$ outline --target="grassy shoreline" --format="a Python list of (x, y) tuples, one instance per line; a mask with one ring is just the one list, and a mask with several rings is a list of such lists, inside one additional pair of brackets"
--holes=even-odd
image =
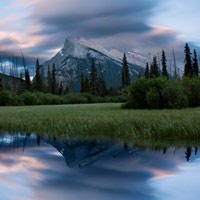
[(0, 131), (34, 133), (41, 134), (45, 133), (85, 137), (101, 137), (116, 138), (125, 140), (151, 139), (185, 139), (200, 138), (200, 108), (192, 108), (177, 110), (124, 110), (120, 109), (120, 104), (100, 104), (68, 105), (44, 106), (0, 107)]

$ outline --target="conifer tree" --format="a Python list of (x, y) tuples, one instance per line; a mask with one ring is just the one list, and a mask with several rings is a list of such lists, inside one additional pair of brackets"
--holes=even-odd
[(192, 70), (193, 72), (192, 68), (192, 64), (191, 57), (190, 49), (188, 43), (186, 43), (184, 53), (185, 51), (185, 63), (184, 72), (184, 76), (189, 77), (191, 77), (193, 73)]
[(81, 80), (80, 93), (85, 93), (85, 83), (83, 74), (81, 72)]
[(86, 75), (84, 83), (85, 85), (84, 84), (85, 92), (85, 93), (89, 93), (90, 91), (90, 87), (88, 77)]
[(193, 68), (192, 66), (193, 70), (193, 74), (194, 76), (198, 76), (199, 72), (199, 68), (198, 63), (196, 50), (194, 48), (194, 53), (193, 64)]
[(103, 73), (101, 72), (99, 77), (98, 90), (99, 96), (104, 97), (105, 96), (107, 92), (106, 85), (103, 75)]
[(67, 86), (64, 92), (66, 94), (70, 93), (70, 90), (68, 86)]
[(92, 60), (92, 64), (90, 76), (90, 90), (91, 94), (96, 95), (97, 93), (97, 73), (95, 65), (95, 62), (93, 58)]
[(48, 64), (47, 78), (47, 87), (49, 92), (51, 92), (52, 86), (52, 79), (51, 74), (50, 67)]
[(140, 79), (142, 77), (140, 72), (139, 71), (138, 78)]
[(40, 68), (39, 61), (37, 58), (36, 63), (36, 73), (34, 83), (34, 89), (37, 91), (43, 91), (44, 89), (42, 79), (40, 73)]
[(148, 79), (150, 78), (150, 74), (149, 65), (147, 61), (145, 71), (145, 78)]
[(165, 52), (163, 49), (162, 53), (162, 57), (161, 59), (162, 65), (162, 77), (167, 77), (165, 78), (169, 79), (167, 69), (167, 63), (166, 65), (167, 61), (166, 57)]
[(123, 89), (126, 85), (125, 74), (125, 70), (123, 65), (122, 70), (122, 87)]
[(4, 90), (3, 89), (3, 86), (1, 76), (0, 78), (0, 91)]
[(59, 86), (59, 95), (62, 95), (63, 93), (63, 83), (61, 82)]
[(123, 88), (130, 85), (130, 78), (128, 65), (126, 55), (124, 52), (123, 62), (122, 73), (122, 86)]
[(153, 63), (151, 63), (150, 70), (150, 78), (154, 78), (153, 69)]
[(30, 78), (29, 71), (27, 68), (25, 71), (25, 89), (29, 91), (32, 89), (32, 86)]
[(56, 80), (56, 73), (55, 64), (53, 64), (52, 77), (52, 88), (51, 86), (52, 89), (51, 90), (52, 94), (56, 94), (57, 85)]
[(159, 77), (159, 71), (158, 67), (157, 58), (155, 55), (153, 58), (153, 61), (151, 65), (150, 77), (153, 78)]

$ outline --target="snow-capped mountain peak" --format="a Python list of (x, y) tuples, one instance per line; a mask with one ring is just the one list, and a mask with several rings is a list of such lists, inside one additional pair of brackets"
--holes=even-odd
[[(87, 38), (80, 37), (77, 39), (70, 37), (68, 37), (65, 41), (64, 47), (51, 59), (43, 64), (43, 65), (41, 70), (45, 80), (47, 77), (47, 72), (48, 66), (52, 67), (54, 63), (56, 67), (56, 74), (58, 82), (63, 82), (65, 87), (73, 88), (73, 91), (78, 91), (80, 86), (80, 76), (82, 72), (85, 76), (89, 76), (91, 65), (91, 61), (94, 57), (96, 65), (97, 72), (102, 71), (108, 87), (120, 87), (120, 85), (123, 56), (124, 53), (116, 49), (108, 50), (99, 45), (92, 41), (85, 39)], [(126, 52), (128, 61), (131, 79), (137, 77), (139, 72), (143, 73), (145, 65), (148, 59), (144, 56), (133, 52)]]

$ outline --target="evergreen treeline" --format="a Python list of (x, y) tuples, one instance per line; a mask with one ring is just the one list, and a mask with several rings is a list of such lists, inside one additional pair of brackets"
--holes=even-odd
[(141, 77), (132, 83), (129, 93), (128, 98), (128, 102), (123, 106), (124, 108), (145, 109), (153, 109), (172, 108), (195, 107), (200, 106), (200, 83), (199, 70), (197, 54), (195, 49), (192, 56), (190, 49), (188, 44), (186, 42), (184, 53), (185, 51), (185, 61), (184, 74), (182, 79), (177, 74), (174, 51), (173, 52), (175, 69), (174, 70), (174, 76), (170, 73), (168, 73), (167, 66), (167, 61), (165, 52), (163, 49), (161, 60), (162, 68), (160, 71), (158, 64), (157, 58), (155, 55), (154, 57), (149, 69), (149, 63), (146, 63), (144, 78)]
[(89, 93), (96, 96), (105, 97), (105, 96), (110, 94), (108, 90), (107, 89), (103, 74), (102, 70), (100, 70), (99, 75), (98, 77), (95, 63), (95, 61), (96, 60), (92, 59), (92, 64), (89, 78), (89, 80), (87, 76), (84, 77), (83, 72), (81, 75), (81, 80), (80, 93)]
[(129, 93), (128, 98), (128, 102), (123, 106), (124, 108), (139, 109), (166, 109), (164, 108), (171, 109), (189, 107), (200, 107), (200, 78), (194, 77), (195, 78), (185, 77), (182, 79), (167, 80), (167, 78), (163, 78), (156, 78), (150, 79), (142, 78), (138, 79), (132, 83)]
[[(81, 72), (80, 79), (80, 95), (77, 94), (77, 97), (81, 99), (82, 97), (89, 96), (92, 100), (80, 101), (83, 102), (99, 102), (93, 97), (101, 99), (100, 102), (106, 102), (107, 96), (126, 95), (127, 88), (129, 88), (131, 82), (130, 77), (128, 63), (127, 58), (125, 53), (124, 53), (122, 69), (121, 74), (121, 84), (120, 88), (115, 89), (111, 87), (109, 88), (107, 87), (103, 72), (100, 63), (98, 64), (99, 70), (97, 70), (95, 59), (91, 59), (91, 69), (89, 74), (85, 75)], [(20, 75), (20, 85), (17, 90), (18, 99), (22, 98), (27, 97), (34, 99), (34, 94), (40, 94), (44, 93), (44, 95), (40, 95), (43, 99), (46, 94), (46, 99), (50, 99), (52, 100), (47, 100), (48, 104), (54, 104), (54, 102), (59, 102), (55, 100), (54, 96), (58, 95), (62, 96), (68, 94), (72, 89), (68, 85), (65, 89), (62, 82), (59, 83), (56, 78), (56, 68), (55, 64), (48, 66), (46, 77), (45, 81), (43, 78), (43, 74), (41, 74), (39, 61), (37, 58), (36, 63), (36, 74), (33, 81), (31, 81), (29, 71), (24, 62), (24, 75), (22, 72)], [(178, 81), (179, 79), (179, 85), (174, 82), (175, 87), (180, 89), (180, 84), (184, 83), (183, 88), (185, 90), (186, 81), (181, 80), (181, 77), (177, 75), (176, 63), (175, 54), (173, 50), (174, 64), (174, 75), (172, 75), (170, 65), (170, 72), (168, 72), (167, 60), (166, 55), (163, 49), (162, 54), (160, 62), (156, 56), (153, 57), (152, 63), (146, 63), (146, 66), (144, 74), (139, 73), (138, 78), (139, 78), (136, 82), (134, 81), (130, 89), (133, 93), (134, 83), (138, 88), (134, 93), (139, 96), (142, 100), (140, 101), (148, 101), (157, 102), (152, 100), (154, 95), (155, 100), (157, 95), (162, 99), (160, 90), (156, 91), (155, 87), (151, 88), (154, 84), (154, 79), (161, 78), (165, 83), (170, 85), (172, 91), (174, 89), (171, 84), (170, 80), (174, 79)], [(199, 77), (199, 69), (197, 55), (196, 50), (193, 51), (193, 55), (191, 52), (188, 43), (185, 46), (185, 55), (184, 80), (192, 79), (197, 81), (191, 81), (191, 84), (194, 84), (194, 88), (198, 91), (197, 87), (199, 79), (195, 77)], [(151, 106), (138, 106), (136, 105), (132, 107), (139, 108), (152, 108), (156, 107), (163, 108), (163, 101), (159, 106)], [(147, 92), (141, 96), (137, 93), (142, 93), (142, 88), (140, 88), (140, 84), (144, 84), (144, 88), (150, 88), (150, 91), (144, 91)], [(0, 78), (0, 91), (3, 91), (6, 95), (10, 92), (6, 93), (5, 90), (4, 84)], [(198, 95), (193, 93), (194, 98), (192, 97), (188, 97), (188, 101), (195, 102)], [(196, 106), (198, 103), (189, 103), (189, 106)], [(75, 96), (73, 96), (74, 102), (78, 102)], [(139, 79), (143, 80), (143, 75), (146, 82), (142, 81), (140, 83)], [(190, 89), (186, 88), (189, 94), (192, 87), (192, 85)], [(27, 105), (26, 101), (21, 101), (26, 105)], [(174, 96), (169, 92), (171, 92), (169, 89), (168, 94)], [(60, 99), (60, 103), (67, 101), (61, 100)], [(146, 93), (148, 92), (148, 97), (145, 97)], [(162, 81), (158, 81), (158, 86)], [(1, 95), (0, 98), (3, 98), (4, 95)], [(163, 87), (162, 83), (159, 87)], [(43, 105), (43, 100), (40, 101)], [(13, 105), (17, 104), (16, 101)], [(161, 60), (161, 66), (159, 65)], [(124, 102), (124, 96), (122, 98)], [(169, 106), (164, 106), (165, 107), (171, 107)]]
[[(162, 69), (159, 69), (157, 58), (156, 56), (153, 57), (153, 61), (150, 66), (150, 69), (149, 67), (149, 63), (146, 63), (145, 71), (144, 76), (146, 79), (153, 78), (164, 77), (168, 79), (172, 79), (173, 78), (175, 79), (179, 77), (180, 79), (180, 75), (178, 74), (177, 76), (177, 72), (176, 63), (174, 63), (174, 75), (169, 72), (168, 71), (167, 60), (166, 55), (164, 50), (162, 50), (162, 55), (161, 59)], [(190, 77), (188, 78), (198, 77), (199, 75), (199, 67), (197, 55), (195, 48), (192, 56), (188, 43), (186, 43), (184, 53), (185, 53), (185, 57), (184, 64), (185, 62), (184, 71), (184, 77)], [(176, 62), (175, 59), (174, 50), (173, 52), (174, 62)], [(139, 73), (138, 77), (142, 76)]]

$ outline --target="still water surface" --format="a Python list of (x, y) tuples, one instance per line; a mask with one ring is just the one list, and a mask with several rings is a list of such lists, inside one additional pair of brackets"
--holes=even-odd
[(141, 200), (147, 199), (178, 200), (198, 200), (200, 197), (200, 155), (197, 148), (172, 148), (161, 150), (154, 150), (146, 148), (137, 148), (128, 144), (99, 140), (84, 141), (66, 138), (64, 139), (47, 136), (43, 138), (32, 135), (27, 136), (19, 134), (12, 135), (8, 134), (0, 135), (0, 200), (90, 200)]

